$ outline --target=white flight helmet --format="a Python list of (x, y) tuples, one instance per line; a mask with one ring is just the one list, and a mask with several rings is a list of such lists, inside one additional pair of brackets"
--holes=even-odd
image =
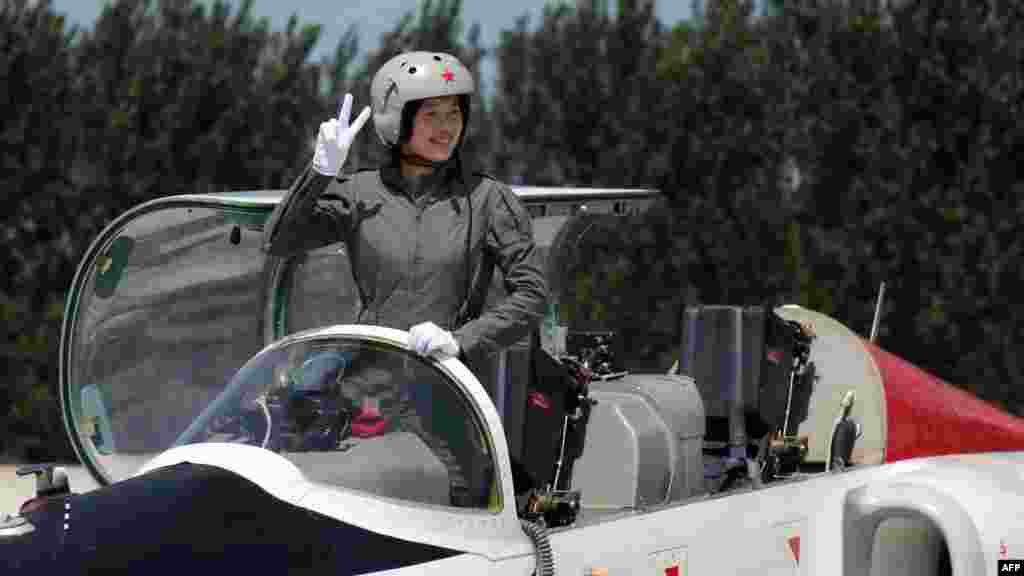
[(373, 120), (376, 133), (385, 146), (392, 147), (398, 144), (402, 120), (402, 113), (406, 103), (412, 101), (443, 96), (474, 94), (475, 83), (468, 69), (456, 58), (450, 54), (435, 52), (416, 51), (397, 55), (382, 65), (373, 78), (370, 90), (372, 100)]

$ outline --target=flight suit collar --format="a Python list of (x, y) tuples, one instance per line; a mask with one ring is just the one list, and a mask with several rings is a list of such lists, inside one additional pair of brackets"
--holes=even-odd
[(415, 202), (444, 199), (452, 195), (453, 186), (460, 185), (456, 161), (450, 161), (440, 169), (431, 174), (413, 181), (402, 176), (397, 159), (393, 159), (382, 167), (380, 171), (382, 182), (395, 193), (406, 196), (410, 201)]

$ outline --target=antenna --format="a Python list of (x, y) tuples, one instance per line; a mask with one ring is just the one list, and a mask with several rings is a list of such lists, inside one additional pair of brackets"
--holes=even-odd
[(883, 280), (880, 284), (874, 316), (870, 333), (869, 340), (871, 343), (875, 343), (881, 314), (882, 305), (885, 289), (885, 283)]

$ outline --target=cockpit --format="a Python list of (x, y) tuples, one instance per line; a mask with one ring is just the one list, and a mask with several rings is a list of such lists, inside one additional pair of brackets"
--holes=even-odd
[(440, 368), (411, 353), (385, 344), (323, 334), (288, 340), (265, 351), (244, 365), (210, 404), (175, 441), (175, 445), (203, 442), (233, 442), (256, 446), (278, 453), (293, 462), (310, 480), (335, 487), (424, 504), (486, 509), (495, 489), (495, 462), (483, 425), (469, 402)]
[[(344, 243), (330, 244), (289, 259), (268, 258), (262, 249), (263, 226), (281, 193), (187, 196), (156, 200), (130, 211), (109, 226), (91, 246), (74, 282), (61, 340), (61, 399), (76, 452), (94, 477), (108, 483), (128, 478), (155, 456), (175, 446), (199, 443), (239, 443), (280, 454), (317, 484), (422, 505), (489, 510), (500, 510), (512, 494), (502, 494), (498, 452), (509, 456), (532, 487), (567, 491), (581, 483), (593, 509), (656, 504), (690, 497), (705, 491), (705, 401), (712, 417), (718, 384), (709, 378), (700, 392), (691, 378), (666, 374), (679, 348), (675, 332), (681, 311), (660, 309), (654, 301), (667, 293), (647, 293), (646, 307), (622, 306), (623, 298), (638, 298), (638, 278), (665, 291), (675, 290), (671, 277), (655, 283), (644, 265), (656, 251), (671, 250), (657, 192), (646, 190), (541, 190), (516, 189), (533, 216), (534, 235), (545, 263), (553, 304), (540, 330), (461, 378), (446, 371), (445, 365), (407, 352), (402, 338), (377, 338), (352, 325), (359, 304)], [(596, 406), (588, 442), (617, 447), (625, 468), (592, 450), (581, 456), (591, 405)], [(590, 386), (596, 405), (580, 399), (581, 372), (607, 379)], [(562, 356), (586, 359), (588, 370), (568, 375)], [(495, 275), (491, 302), (505, 295), (500, 273)], [(500, 447), (490, 432), (500, 425), (505, 433)], [(493, 422), (480, 413), (483, 405), (499, 414)], [(467, 381), (481, 389), (471, 398)]]
[[(413, 355), (394, 343), (314, 332), (323, 327), (352, 323), (357, 303), (344, 244), (332, 244), (288, 260), (268, 258), (262, 250), (262, 225), (279, 199), (279, 192), (163, 198), (138, 207), (111, 224), (89, 249), (75, 282), (62, 338), (62, 397), (66, 419), (81, 460), (96, 478), (108, 483), (127, 478), (157, 454), (175, 446), (200, 442), (230, 442), (259, 446), (288, 458), (312, 480), (327, 485), (426, 504), (483, 509), (494, 505), (496, 464), (491, 437), (461, 385), (436, 364)], [(595, 213), (618, 213), (649, 196), (651, 191), (609, 191), (601, 197), (525, 189), (520, 192), (534, 216), (538, 243), (547, 258), (571, 229), (576, 241)], [(529, 377), (522, 370), (530, 344), (525, 341), (476, 375), (502, 414), (515, 422), (515, 405), (526, 402), (514, 380)], [(512, 445), (521, 443), (522, 414), (509, 431)], [(491, 301), (502, 297), (503, 286), (497, 274)]]
[[(458, 384), (433, 365), (392, 344), (323, 336), (292, 341), (291, 335), (352, 321), (357, 304), (344, 244), (333, 244), (285, 261), (266, 257), (262, 250), (262, 225), (279, 198), (279, 192), (165, 198), (137, 207), (111, 224), (93, 244), (77, 277), (62, 340), (62, 400), (80, 458), (94, 476), (107, 482), (124, 479), (157, 454), (176, 445), (198, 442), (232, 442), (258, 445), (289, 458), (310, 477), (327, 484), (425, 503), (486, 508), (492, 496), (496, 464), (487, 431)], [(597, 195), (524, 189), (519, 191), (534, 217), (535, 234), (551, 274), (565, 267), (554, 258), (562, 246), (575, 246), (600, 215), (619, 216), (648, 202), (652, 191), (607, 191)], [(523, 389), (512, 382), (529, 377), (523, 370), (531, 343), (523, 341), (476, 374), (505, 420), (510, 444), (517, 451), (523, 435)], [(492, 301), (503, 296), (500, 274), (496, 273)]]

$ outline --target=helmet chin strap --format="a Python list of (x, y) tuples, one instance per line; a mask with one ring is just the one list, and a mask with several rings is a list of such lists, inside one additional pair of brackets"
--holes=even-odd
[(401, 159), (410, 164), (423, 167), (437, 168), (445, 165), (450, 160), (440, 161), (436, 161), (430, 160), (418, 154), (409, 154), (401, 153)]

